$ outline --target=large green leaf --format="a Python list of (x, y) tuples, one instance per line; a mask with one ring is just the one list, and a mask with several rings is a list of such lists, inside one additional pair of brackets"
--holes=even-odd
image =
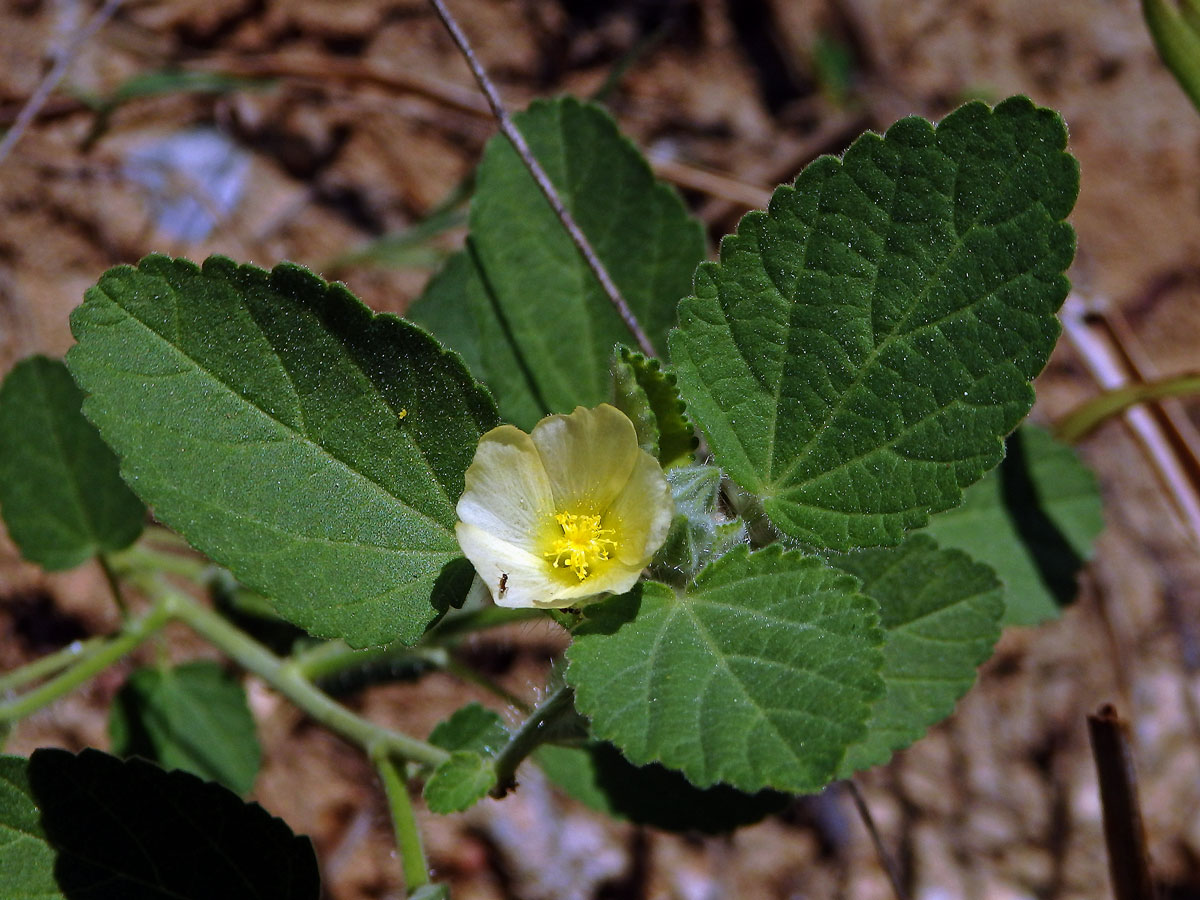
[(580, 747), (544, 745), (535, 752), (536, 761), (553, 783), (587, 806), (613, 817), (672, 831), (711, 833), (723, 833), (760, 820), (783, 809), (791, 799), (790, 795), (768, 790), (749, 795), (721, 783), (705, 789), (695, 787), (680, 773), (656, 764), (639, 767), (633, 765), (610, 743), (592, 742)]
[(62, 900), (63, 896), (54, 877), (55, 851), (47, 843), (29, 781), (26, 759), (0, 755), (0, 900)]
[(1026, 424), (1008, 438), (1006, 459), (998, 468), (967, 490), (963, 505), (933, 517), (927, 531), (944, 546), (958, 547), (995, 569), (1005, 587), (1005, 625), (1032, 625), (1058, 616), (1060, 608), (1075, 599), (1077, 574), (1086, 559), (1091, 558), (1094, 540), (1103, 529), (1103, 511), (1096, 480), (1070, 447), (1059, 443), (1043, 430)]
[(320, 891), (315, 855), (307, 838), (294, 836), (287, 826), (255, 804), (246, 804), (225, 788), (180, 771), (169, 773), (144, 760), (121, 761), (96, 750), (85, 750), (77, 756), (61, 750), (36, 750), (30, 760), (0, 757), (0, 839), (15, 834), (14, 841), (0, 845), (0, 875), (0, 900), (26, 898), (108, 900), (294, 900), (316, 899)]
[(739, 485), (762, 498), (768, 516), (786, 534), (815, 546), (842, 549), (899, 542), (905, 530), (925, 524), (929, 514), (960, 503), (962, 490), (1001, 460), (1003, 438), (1027, 413), (1034, 397), (1029, 381), (1041, 370), (1060, 331), (1055, 314), (1069, 288), (1064, 272), (1074, 253), (1074, 232), (1063, 220), (1078, 194), (1078, 163), (1064, 151), (1067, 131), (1057, 114), (1014, 97), (991, 109), (980, 103), (967, 104), (934, 127), (916, 116), (899, 121), (882, 137), (870, 133), (856, 141), (841, 160), (825, 156), (807, 167), (792, 186), (777, 188), (767, 212), (751, 212), (722, 244), (719, 264), (704, 264), (697, 274), (695, 296), (684, 299), (670, 349), (689, 414), (703, 428), (717, 461)]
[(113, 752), (119, 756), (141, 756), (165, 767), (181, 769), (224, 785), (243, 796), (252, 789), (262, 757), (252, 716), (241, 683), (213, 661), (199, 661), (172, 668), (143, 668), (133, 672), (116, 696), (110, 710), (109, 727)]
[(120, 478), (116, 457), (81, 412), (83, 396), (63, 364), (39, 355), (18, 362), (0, 388), (0, 504), (9, 533), (25, 557), (50, 570), (69, 569), (97, 554), (116, 551), (134, 542), (142, 529), (146, 509)]
[(415, 326), (389, 315), (374, 315), (341, 285), (326, 283), (298, 266), (284, 264), (269, 272), (213, 256), (201, 267), (153, 255), (134, 267), (119, 267), (106, 273), (71, 317), (77, 344), (66, 357), (72, 373), (89, 396), (83, 410), (122, 459), (122, 474), (159, 517), (252, 588), (270, 597), (282, 616), (322, 637), (341, 637), (354, 646), (414, 641), (449, 598), (463, 595), (472, 573), (454, 540), (455, 507), (479, 434), (497, 421), (491, 401), (456, 358)]
[(992, 570), (957, 550), (940, 550), (931, 538), (918, 533), (896, 548), (865, 550), (833, 559), (833, 564), (861, 579), (863, 592), (878, 601), (886, 637), (882, 674), (886, 691), (873, 706), (865, 738), (848, 750), (840, 772), (845, 778), (860, 769), (888, 761), (893, 752), (907, 746), (952, 712), (955, 702), (974, 684), (977, 667), (989, 657), (1000, 632), (1000, 618), (1004, 609), (1001, 587)]
[[(479, 367), (473, 369), (495, 392), (505, 418), (527, 429), (546, 412), (568, 412), (577, 405), (594, 406), (609, 398), (608, 361), (615, 343), (631, 341), (629, 333), (507, 139), (499, 135), (489, 143), (479, 168), (470, 216), (470, 256), (458, 256), (410, 313)], [(566, 97), (536, 102), (515, 117), (516, 124), (648, 335), (661, 352), (675, 317), (675, 304), (690, 290), (693, 272), (705, 253), (703, 232), (671, 188), (655, 181), (648, 164), (602, 108)]]
[(616, 745), (636, 765), (658, 762), (682, 771), (693, 784), (703, 788), (721, 781), (748, 793), (767, 788), (800, 792), (818, 790), (834, 776), (847, 747), (862, 738), (872, 702), (881, 692), (882, 639), (875, 602), (857, 592), (857, 581), (815, 558), (784, 552), (776, 545), (751, 555), (741, 546), (705, 568), (684, 593), (648, 581), (638, 590), (590, 608), (568, 652), (567, 680), (575, 689), (577, 710), (591, 719), (593, 734)]

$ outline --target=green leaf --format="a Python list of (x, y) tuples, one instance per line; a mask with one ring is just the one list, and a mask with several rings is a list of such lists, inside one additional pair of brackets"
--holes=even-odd
[(166, 772), (143, 760), (122, 761), (90, 748), (77, 756), (58, 749), (35, 751), (30, 761), (8, 757), (0, 759), (0, 834), (21, 835), (0, 846), (0, 874), (13, 876), (0, 881), (0, 899), (60, 897), (123, 900), (301, 900), (319, 897), (320, 887), (315, 856), (308, 838), (294, 836), (285, 824), (255, 804), (247, 804), (222, 787), (183, 772)]
[(698, 443), (693, 427), (686, 417), (684, 404), (677, 389), (675, 375), (664, 370), (659, 361), (618, 345), (611, 361), (615, 405), (634, 422), (641, 448), (657, 458), (665, 469), (691, 462)]
[(664, 544), (656, 554), (651, 569), (651, 575), (673, 584), (689, 580), (706, 564), (732, 549), (746, 539), (746, 527), (740, 520), (724, 521), (718, 514), (718, 499), (722, 481), (722, 472), (714, 466), (699, 465), (673, 468), (666, 472), (676, 510), (676, 515)]
[(863, 592), (878, 601), (886, 637), (882, 674), (886, 691), (872, 709), (866, 737), (848, 750), (839, 774), (847, 778), (855, 771), (888, 761), (893, 752), (909, 745), (952, 712), (956, 702), (974, 683), (978, 666), (988, 658), (1000, 633), (1000, 619), (1004, 609), (1002, 589), (992, 570), (957, 550), (941, 550), (926, 534), (913, 535), (897, 548), (865, 550), (833, 559), (832, 564), (861, 579)]
[(693, 786), (680, 773), (655, 764), (637, 767), (628, 762), (612, 744), (593, 742), (582, 747), (542, 746), (535, 754), (536, 761), (553, 783), (587, 806), (612, 817), (671, 831), (692, 831), (711, 834), (723, 833), (756, 822), (783, 809), (791, 799), (789, 795), (768, 790), (749, 795), (720, 783), (704, 790)]
[(215, 662), (199, 661), (172, 668), (142, 668), (132, 673), (115, 698), (110, 710), (109, 729), (114, 754), (123, 757), (139, 755), (168, 769), (180, 769), (221, 784), (243, 796), (252, 789), (262, 759), (253, 719), (241, 683)]
[(959, 504), (963, 490), (1002, 459), (1002, 439), (1027, 413), (1034, 397), (1030, 381), (1042, 368), (1060, 331), (1055, 315), (1069, 288), (1063, 272), (1074, 255), (1074, 231), (1063, 221), (1078, 194), (1078, 163), (1064, 151), (1067, 131), (1057, 114), (1015, 97), (994, 108), (968, 103), (935, 126), (915, 116), (900, 120), (882, 137), (869, 133), (856, 141), (841, 160), (826, 156), (809, 165), (791, 186), (777, 188), (767, 212), (751, 212), (721, 245), (720, 263), (700, 266), (694, 295), (680, 304), (680, 328), (672, 335), (671, 352), (689, 414), (705, 433), (716, 460), (737, 484), (762, 498), (767, 515), (787, 536), (833, 550), (900, 542), (905, 530), (925, 524), (929, 514)]
[[(454, 261), (454, 280), (438, 280), (410, 314), (480, 366), (474, 369), (495, 392), (505, 418), (527, 429), (546, 412), (568, 412), (577, 405), (592, 406), (609, 399), (608, 362), (613, 346), (631, 336), (506, 138), (498, 136), (489, 143), (480, 166), (470, 216), (472, 260)], [(646, 161), (602, 108), (566, 97), (536, 102), (515, 117), (516, 124), (651, 340), (662, 350), (675, 316), (675, 303), (690, 290), (692, 274), (705, 253), (702, 229), (672, 189), (656, 181)], [(445, 331), (446, 321), (458, 321)]]
[(470, 703), (454, 712), (450, 718), (438, 724), (430, 735), (429, 742), (449, 751), (468, 750), (485, 755), (494, 755), (508, 742), (509, 734), (498, 714), (476, 703)]
[(449, 758), (438, 766), (425, 784), (424, 797), (430, 810), (441, 815), (464, 811), (483, 798), (496, 783), (496, 775), (492, 761), (473, 751), (454, 751)]
[(55, 851), (47, 843), (29, 781), (26, 759), (20, 757), (0, 756), (0, 900), (64, 900), (54, 875)]
[(997, 469), (967, 491), (963, 505), (934, 517), (926, 531), (944, 546), (959, 548), (995, 569), (1005, 587), (1005, 625), (1032, 625), (1057, 617), (1061, 607), (1073, 601), (1077, 590), (1076, 577), (1085, 560), (1091, 558), (1094, 540), (1103, 529), (1103, 510), (1096, 480), (1070, 447), (1058, 442), (1040, 428), (1026, 425), (1009, 437), (1007, 457)]
[(655, 582), (643, 582), (641, 589), (589, 608), (568, 652), (567, 680), (575, 689), (577, 710), (591, 719), (593, 734), (616, 745), (637, 766), (655, 762), (681, 770), (693, 784), (703, 788), (721, 781), (748, 793), (767, 787), (796, 792), (818, 791), (834, 776), (847, 747), (862, 738), (871, 703), (883, 689), (878, 674), (882, 661), (876, 603), (856, 591), (856, 581), (815, 558), (784, 552), (776, 545), (751, 555), (741, 546), (706, 568), (684, 593)]
[(480, 433), (496, 423), (495, 407), (458, 361), (418, 328), (389, 315), (374, 315), (341, 285), (326, 283), (298, 266), (283, 264), (269, 272), (213, 256), (201, 267), (153, 255), (134, 267), (119, 267), (106, 273), (71, 317), (77, 344), (66, 357), (72, 373), (90, 396), (83, 409), (121, 458), (124, 477), (161, 519), (250, 587), (270, 597), (281, 616), (321, 637), (339, 637), (356, 647), (417, 639), (439, 609), (464, 595), (472, 576), (454, 538), (455, 506)]
[(0, 504), (9, 533), (24, 557), (50, 570), (70, 569), (93, 556), (123, 549), (139, 537), (146, 509), (120, 478), (116, 457), (81, 412), (83, 397), (62, 362), (35, 355), (18, 363), (0, 385)]

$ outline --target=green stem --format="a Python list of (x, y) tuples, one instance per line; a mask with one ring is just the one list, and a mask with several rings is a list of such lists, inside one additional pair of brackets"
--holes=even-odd
[(115, 570), (120, 572), (141, 571), (150, 571), (179, 576), (196, 581), (202, 581), (206, 571), (213, 565), (202, 558), (177, 552), (160, 550), (141, 544), (136, 544), (113, 556), (112, 563)]
[(437, 668), (446, 668), (447, 652), (439, 648), (408, 647), (392, 646), (359, 650), (352, 649), (342, 641), (329, 641), (299, 653), (293, 657), (292, 664), (303, 676), (311, 681), (320, 681), (347, 670), (383, 662), (395, 662), (416, 661), (425, 662)]
[(376, 725), (343, 707), (313, 685), (294, 662), (281, 659), (220, 616), (182, 592), (173, 591), (160, 585), (158, 589), (169, 602), (172, 616), (182, 621), (244, 668), (260, 677), (316, 721), (365, 750), (372, 748), (426, 765), (437, 766), (450, 757), (448, 752), (399, 732)]
[(160, 600), (143, 616), (128, 620), (120, 632), (101, 647), (49, 682), (11, 701), (0, 705), (0, 722), (11, 721), (22, 718), (53, 702), (73, 690), (128, 653), (164, 626), (171, 617), (171, 604)]
[(521, 608), (513, 609), (488, 605), (480, 609), (448, 615), (428, 634), (426, 639), (433, 643), (443, 643), (452, 638), (477, 631), (489, 629), (514, 623), (545, 620), (548, 611), (534, 608)]
[(526, 702), (496, 682), (457, 660), (447, 654), (444, 669), (462, 681), (479, 686), (526, 715), (530, 714), (532, 707)]
[(1055, 433), (1058, 438), (1069, 443), (1076, 443), (1110, 418), (1137, 404), (1156, 399), (1200, 393), (1200, 373), (1187, 373), (1158, 381), (1136, 384), (1104, 392), (1080, 405), (1061, 420), (1055, 427)]
[(396, 765), (385, 749), (372, 748), (370, 755), (382, 781), (392, 817), (396, 842), (400, 855), (405, 883), (405, 891), (410, 893), (430, 883), (428, 868), (410, 796), (406, 785)]
[(27, 684), (60, 671), (90, 655), (106, 643), (107, 638), (99, 636), (82, 641), (76, 641), (57, 651), (33, 661), (0, 677), (0, 695), (6, 694)]
[(1200, 35), (1192, 28), (1197, 16), (1194, 8), (1189, 8), (1187, 15), (1181, 14), (1180, 8), (1167, 0), (1142, 0), (1143, 14), (1160, 56), (1196, 107), (1200, 110)]
[(551, 730), (548, 726), (561, 716), (573, 711), (573, 690), (564, 684), (543, 701), (511, 737), (495, 759), (496, 785), (490, 793), (492, 797), (501, 798), (516, 786), (515, 773), (519, 764), (544, 742)]
[(103, 573), (111, 595), (122, 619), (128, 619), (129, 609), (117, 576), (107, 555), (103, 554), (97, 554), (96, 559)]

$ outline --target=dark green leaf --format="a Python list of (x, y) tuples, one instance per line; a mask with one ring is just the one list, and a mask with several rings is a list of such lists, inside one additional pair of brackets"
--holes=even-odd
[(284, 264), (269, 272), (213, 256), (201, 269), (186, 261), (154, 256), (107, 272), (71, 317), (78, 345), (68, 353), (68, 366), (90, 396), (83, 409), (122, 458), (123, 475), (159, 517), (248, 586), (271, 598), (280, 615), (322, 637), (340, 637), (357, 647), (417, 639), (439, 609), (464, 595), (472, 574), (454, 539), (455, 506), (480, 433), (497, 421), (491, 401), (453, 356), (416, 327), (389, 315), (374, 315), (341, 285), (326, 283), (298, 266)]
[(454, 712), (449, 719), (438, 724), (430, 735), (429, 742), (449, 751), (468, 750), (485, 755), (493, 755), (506, 744), (509, 735), (500, 716), (477, 703), (470, 703)]
[(789, 795), (769, 790), (749, 795), (722, 784), (705, 789), (695, 788), (680, 773), (655, 764), (637, 767), (628, 762), (612, 744), (591, 743), (582, 747), (542, 746), (535, 754), (536, 760), (552, 782), (589, 807), (613, 817), (672, 831), (695, 831), (705, 833), (723, 833), (760, 820), (783, 809), (790, 800)]
[(999, 467), (967, 491), (963, 505), (932, 518), (927, 531), (944, 546), (958, 547), (995, 569), (1005, 587), (1005, 625), (1032, 625), (1058, 616), (1060, 608), (1075, 599), (1077, 573), (1093, 550), (1093, 541), (1103, 529), (1103, 512), (1096, 480), (1070, 447), (1056, 442), (1047, 432), (1032, 426), (1024, 426), (1008, 438), (1006, 459)]
[(8, 532), (25, 557), (52, 571), (71, 568), (97, 554), (118, 551), (133, 542), (141, 532), (146, 509), (119, 477), (117, 459), (81, 411), (83, 396), (62, 362), (35, 355), (20, 362), (6, 377), (0, 391), (0, 502)]
[(14, 893), (7, 878), (0, 886), (0, 898), (36, 897), (59, 898), (59, 893), (41, 893), (56, 883), (62, 896), (74, 900), (300, 900), (317, 899), (320, 889), (315, 856), (308, 838), (294, 836), (287, 826), (255, 804), (247, 804), (222, 787), (181, 771), (166, 772), (151, 763), (136, 759), (125, 762), (91, 749), (76, 755), (60, 750), (37, 750), (29, 761), (5, 758), (0, 769), (0, 831), (23, 835), (8, 847), (21, 852), (18, 858), (0, 844), (0, 866), (14, 863), (32, 894)]
[(1001, 460), (1003, 438), (1027, 413), (1034, 397), (1029, 381), (1041, 370), (1060, 331), (1055, 314), (1069, 287), (1063, 273), (1074, 253), (1074, 231), (1063, 221), (1078, 194), (1078, 163), (1064, 151), (1067, 131), (1057, 114), (1014, 97), (992, 110), (980, 103), (967, 104), (936, 126), (913, 116), (896, 123), (883, 138), (869, 133), (856, 141), (841, 160), (823, 156), (774, 194), (768, 212), (751, 212), (722, 244), (720, 264), (703, 264), (696, 276), (696, 295), (683, 301), (670, 348), (690, 417), (704, 430), (716, 460), (738, 484), (761, 498), (771, 519), (785, 534), (816, 546), (837, 549), (898, 543), (906, 530), (925, 524), (929, 514), (959, 504), (963, 490)]
[(115, 698), (110, 710), (109, 729), (113, 752), (120, 757), (141, 756), (169, 769), (180, 769), (221, 784), (242, 795), (251, 791), (260, 765), (261, 753), (252, 716), (241, 683), (215, 662), (199, 661), (172, 668), (143, 668), (133, 672)]
[[(499, 136), (489, 143), (480, 166), (470, 216), (472, 260), (458, 257), (453, 278), (438, 281), (412, 311), (414, 320), (430, 324), (432, 330), (479, 367), (474, 369), (495, 392), (505, 418), (526, 429), (547, 412), (568, 412), (577, 405), (592, 406), (609, 399), (608, 362), (613, 346), (631, 336), (506, 138)], [(705, 254), (701, 224), (689, 217), (675, 191), (656, 181), (647, 163), (603, 109), (568, 97), (536, 102), (514, 120), (651, 340), (663, 351), (678, 299), (689, 291), (694, 270)]]
[(425, 785), (424, 796), (430, 811), (441, 814), (449, 814), (466, 810), (486, 795), (496, 782), (496, 775), (492, 761), (473, 751), (454, 751), (448, 759), (437, 767)]
[(875, 602), (857, 592), (855, 580), (815, 558), (784, 552), (776, 545), (752, 555), (738, 547), (705, 569), (684, 593), (655, 582), (644, 582), (640, 590), (588, 608), (568, 654), (567, 680), (575, 689), (577, 710), (591, 719), (593, 734), (616, 745), (637, 766), (655, 762), (681, 770), (693, 784), (703, 788), (721, 781), (749, 793), (767, 787), (796, 792), (817, 791), (834, 776), (847, 747), (862, 738), (871, 703), (881, 692), (882, 639)]
[(675, 375), (665, 371), (658, 360), (620, 346), (615, 350), (611, 365), (614, 387), (614, 405), (625, 413), (634, 423), (642, 449), (656, 457), (665, 469), (691, 462), (698, 443), (693, 427), (685, 415), (685, 406), (678, 392)]
[(941, 550), (926, 534), (913, 535), (897, 548), (860, 551), (833, 559), (833, 564), (861, 579), (863, 592), (878, 601), (886, 637), (882, 674), (886, 693), (874, 704), (865, 739), (850, 748), (841, 767), (841, 776), (887, 761), (893, 752), (909, 745), (953, 711), (955, 702), (974, 684), (977, 667), (989, 657), (1000, 632), (1000, 618), (1004, 609), (1001, 587), (992, 570), (957, 550)]

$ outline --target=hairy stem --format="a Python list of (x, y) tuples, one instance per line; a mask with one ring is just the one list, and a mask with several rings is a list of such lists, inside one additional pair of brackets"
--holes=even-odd
[(495, 87), (479, 62), (464, 33), (442, 0), (429, 0), (459, 49), (486, 97), (501, 131), (508, 139), (534, 179), (569, 236), (642, 351), (653, 358), (659, 356), (649, 337), (643, 329), (588, 240), (566, 207), (553, 184), (508, 114)]
[[(0, 722), (13, 721), (27, 716), (48, 705), (81, 685), (134, 649), (149, 637), (161, 629), (171, 618), (171, 604), (165, 601), (158, 601), (144, 615), (128, 620), (117, 635), (104, 642), (57, 677), (17, 698), (0, 705)], [(22, 674), (23, 670), (18, 670), (7, 677), (17, 682), (32, 680)], [(45, 660), (40, 660), (30, 665), (37, 666)]]
[(496, 785), (490, 793), (493, 797), (502, 798), (516, 785), (515, 772), (520, 763), (544, 742), (552, 724), (563, 715), (573, 712), (573, 690), (564, 684), (543, 701), (510, 738), (508, 742), (495, 759)]
[(399, 851), (403, 872), (406, 892), (412, 892), (430, 883), (428, 868), (413, 808), (406, 784), (397, 766), (385, 749), (372, 748), (371, 757), (383, 784), (391, 815), (397, 847)]

